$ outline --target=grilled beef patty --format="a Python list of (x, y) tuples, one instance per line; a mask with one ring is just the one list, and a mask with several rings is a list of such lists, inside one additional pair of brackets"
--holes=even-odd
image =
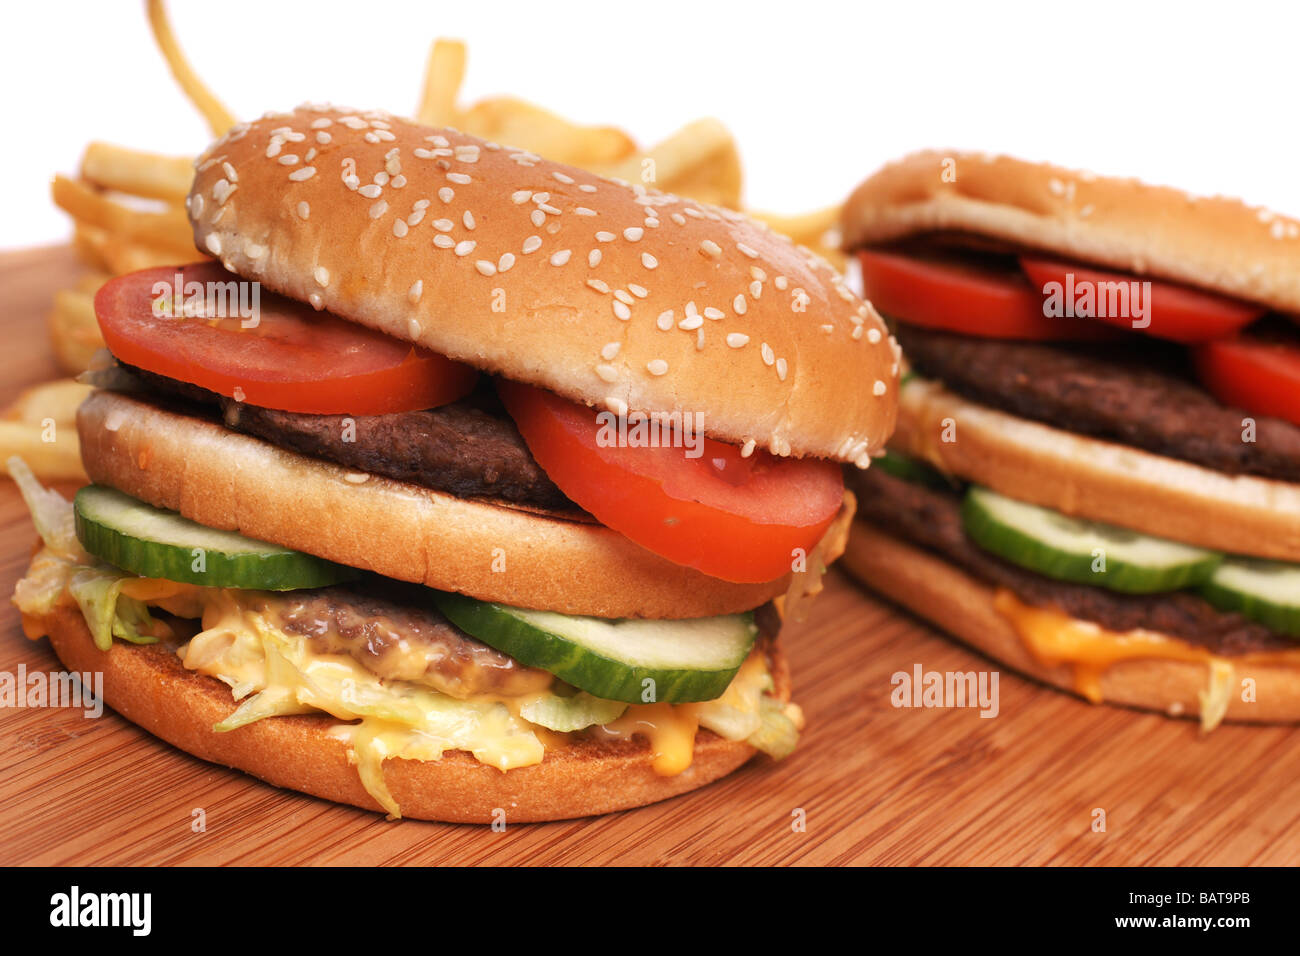
[(896, 335), (912, 367), (922, 376), (939, 380), (953, 392), (990, 407), (1076, 433), (1128, 445), (1232, 475), (1246, 474), (1286, 481), (1300, 481), (1300, 427), (1275, 418), (1255, 415), (1255, 441), (1243, 441), (1245, 412), (1227, 407), (1182, 374), (1182, 352), (1154, 341), (1143, 341), (1140, 359), (1130, 343), (1114, 345), (1067, 345), (996, 340), (924, 329), (899, 322)]
[(485, 498), (562, 513), (580, 519), (587, 516), (554, 485), (533, 458), (517, 429), (488, 384), (463, 399), (434, 409), (376, 415), (324, 415), (289, 412), (248, 405), (195, 386), (132, 367), (122, 366), (139, 389), (152, 397), (211, 414), (219, 409), (225, 426), (260, 438), (275, 446), (357, 470), (442, 491), (463, 498)]
[(1007, 588), (1029, 605), (1057, 608), (1069, 616), (1120, 632), (1141, 628), (1169, 635), (1225, 656), (1267, 651), (1294, 650), (1300, 645), (1238, 614), (1220, 611), (1189, 590), (1151, 595), (1130, 595), (1101, 588), (1058, 581), (1010, 563), (979, 548), (965, 535), (960, 510), (960, 497), (956, 493), (931, 489), (894, 477), (875, 467), (866, 472), (846, 468), (846, 481), (857, 496), (858, 517), (898, 537), (938, 555), (990, 586)]

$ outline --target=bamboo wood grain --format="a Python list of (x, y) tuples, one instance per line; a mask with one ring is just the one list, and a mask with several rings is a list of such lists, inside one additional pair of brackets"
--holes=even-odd
[[(204, 763), (172, 749), (108, 711), (98, 720), (60, 709), (0, 709), (0, 864), (996, 864), (1295, 864), (1300, 862), (1300, 737), (1289, 727), (1224, 727), (1203, 738), (1193, 723), (1090, 705), (1002, 672), (999, 716), (983, 720), (974, 709), (894, 709), (890, 676), (920, 663), (929, 671), (996, 669), (833, 574), (806, 622), (788, 627), (784, 639), (809, 727), (796, 754), (780, 764), (761, 758), (713, 787), (654, 806), (595, 819), (491, 828), (400, 822), (273, 788), (238, 772)], [(75, 274), (75, 262), (65, 248), (0, 255), (1, 324), (0, 403), (8, 402), (21, 387), (54, 374), (44, 321), (52, 291)], [(36, 536), (12, 484), (0, 484), (0, 590), (6, 597), (23, 571)], [(7, 599), (0, 608), (0, 671), (59, 669), (46, 643), (26, 640)], [(1096, 808), (1106, 811), (1106, 832), (1091, 831)], [(207, 831), (194, 833), (192, 813), (203, 809)], [(806, 814), (806, 832), (792, 830), (792, 813)]]

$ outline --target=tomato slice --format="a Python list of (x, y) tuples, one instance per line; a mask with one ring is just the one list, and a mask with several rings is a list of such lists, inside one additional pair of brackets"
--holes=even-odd
[(1300, 342), (1256, 337), (1240, 337), (1205, 344), (1193, 349), (1192, 355), (1198, 377), (1207, 390), (1222, 402), (1255, 414), (1273, 416), (1300, 425)]
[(883, 314), (917, 326), (983, 337), (1043, 341), (1074, 341), (1113, 338), (1114, 332), (1092, 321), (1045, 317), (1042, 295), (1017, 268), (1000, 269), (946, 258), (926, 257), (865, 249), (859, 253), (865, 295)]
[(119, 361), (258, 406), (303, 413), (364, 415), (416, 410), (452, 402), (472, 390), (478, 372), (469, 366), (259, 288), (257, 315), (252, 319), (252, 291), (245, 285), (242, 319), (236, 293), (222, 306), (217, 298), (211, 304), (232, 317), (188, 317), (174, 308), (199, 289), (234, 289), (244, 281), (214, 262), (138, 271), (107, 282), (94, 297), (96, 314), (108, 348)]
[[(1040, 290), (1049, 283), (1058, 282), (1067, 298), (1069, 289), (1086, 290), (1090, 288), (1095, 303), (1098, 289), (1114, 288), (1116, 283), (1150, 282), (1149, 301), (1145, 301), (1143, 321), (1150, 321), (1145, 328), (1133, 325), (1132, 305), (1123, 315), (1095, 315), (1097, 321), (1185, 344), (1194, 344), (1231, 336), (1268, 311), (1262, 307), (1164, 281), (1146, 279), (1137, 275), (1105, 271), (1065, 261), (1025, 256), (1020, 259), (1022, 269)], [(1094, 305), (1093, 312), (1104, 311)]]
[(843, 478), (838, 464), (814, 459), (781, 459), (758, 449), (746, 459), (736, 446), (694, 435), (695, 448), (634, 444), (635, 431), (621, 444), (616, 443), (613, 415), (603, 422), (595, 410), (534, 387), (498, 379), (497, 390), (538, 463), (563, 492), (602, 523), (664, 558), (728, 581), (754, 583), (771, 581), (791, 571), (796, 547), (806, 553), (814, 547), (837, 514), (843, 499)]

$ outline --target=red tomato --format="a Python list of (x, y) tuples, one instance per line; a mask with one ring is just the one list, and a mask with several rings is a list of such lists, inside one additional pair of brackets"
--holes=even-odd
[(497, 389), (537, 462), (563, 492), (607, 526), (670, 561), (731, 582), (767, 582), (791, 571), (795, 548), (811, 551), (836, 515), (844, 498), (842, 472), (836, 463), (812, 459), (780, 459), (760, 450), (743, 459), (738, 447), (696, 435), (692, 441), (702, 441), (702, 455), (691, 458), (686, 448), (611, 443), (613, 425), (602, 435), (602, 423), (595, 410), (534, 387), (498, 379)]
[(1300, 343), (1243, 337), (1201, 345), (1193, 350), (1193, 358), (1199, 379), (1214, 396), (1224, 403), (1255, 414), (1273, 416), (1300, 425)]
[[(1145, 327), (1134, 326), (1134, 305), (1131, 299), (1127, 314), (1094, 316), (1099, 321), (1185, 344), (1193, 344), (1231, 336), (1265, 313), (1265, 308), (1160, 280), (1149, 280), (1137, 275), (1109, 272), (1064, 261), (1022, 256), (1020, 262), (1024, 271), (1040, 290), (1050, 283), (1059, 283), (1062, 288), (1085, 289), (1090, 286), (1096, 303), (1097, 291), (1115, 283), (1151, 282), (1149, 298), (1143, 293), (1143, 320), (1150, 323)], [(1104, 311), (1094, 305), (1094, 312)]]
[[(233, 296), (224, 309), (232, 318), (175, 317), (167, 312), (155, 316), (155, 303), (171, 311), (174, 290), (179, 275), (183, 303), (186, 283), (223, 283), (229, 288), (243, 281), (214, 262), (139, 271), (107, 282), (95, 296), (95, 311), (108, 348), (122, 362), (258, 406), (297, 412), (324, 414), (378, 414), (429, 408), (452, 401), (471, 391), (478, 374), (473, 368), (262, 289), (254, 327), (244, 328)], [(243, 305), (251, 306), (251, 292), (246, 292)]]
[(865, 296), (885, 315), (913, 325), (984, 337), (1027, 340), (1066, 341), (1093, 340), (1114, 337), (1112, 331), (1091, 321), (1045, 317), (1042, 296), (1018, 270), (990, 268), (946, 259), (933, 259), (865, 249), (859, 253)]

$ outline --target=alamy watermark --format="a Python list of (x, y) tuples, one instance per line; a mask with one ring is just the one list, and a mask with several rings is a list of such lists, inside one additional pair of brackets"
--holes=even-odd
[(1087, 279), (1078, 279), (1072, 272), (1065, 274), (1065, 282), (1051, 281), (1043, 285), (1043, 315), (1050, 318), (1113, 318), (1130, 319), (1133, 329), (1145, 329), (1151, 324), (1151, 282), (1136, 280), (1095, 281)]
[(17, 674), (0, 670), (0, 708), (54, 707), (61, 708), (81, 708), (86, 718), (97, 718), (103, 714), (103, 672), (59, 672), (27, 671), (26, 664), (19, 664)]
[(596, 417), (599, 428), (595, 439), (599, 447), (667, 447), (684, 448), (686, 458), (701, 458), (704, 452), (704, 416), (702, 412), (680, 412), (648, 414), (634, 411), (620, 417), (611, 411), (600, 411)]
[(160, 280), (152, 286), (152, 311), (155, 318), (239, 318), (243, 329), (256, 328), (260, 321), (260, 282), (246, 280), (206, 281), (187, 280), (182, 272), (176, 272), (171, 282)]

